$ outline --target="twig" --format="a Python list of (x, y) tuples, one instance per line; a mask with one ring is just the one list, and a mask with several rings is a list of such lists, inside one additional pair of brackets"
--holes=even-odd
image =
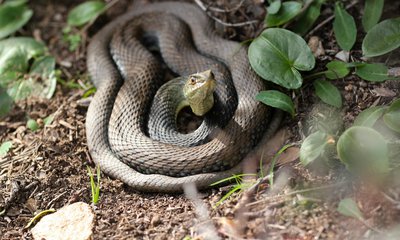
[[(314, 34), (314, 32), (315, 32), (334, 19), (335, 15), (332, 15), (323, 21), (310, 31), (309, 32), (305, 37), (306, 38), (310, 37), (309, 36)], [(346, 10), (352, 7), (358, 3), (358, 0), (357, 0), (355, 1), (354, 1), (345, 7)]]
[[(242, 6), (245, 1), (246, 0), (241, 0), (241, 2), (234, 7), (230, 9), (223, 9), (210, 6), (205, 7), (210, 10), (215, 12), (226, 13), (232, 12), (237, 10)], [(203, 5), (204, 7), (204, 4), (200, 1), (202, 0), (197, 0)]]
[(217, 22), (225, 26), (232, 27), (237, 27), (249, 25), (254, 24), (259, 22), (256, 20), (247, 21), (243, 22), (235, 23), (231, 23), (225, 22), (211, 15), (207, 8), (201, 0), (194, 0), (197, 5), (204, 11), (205, 11), (208, 16)]

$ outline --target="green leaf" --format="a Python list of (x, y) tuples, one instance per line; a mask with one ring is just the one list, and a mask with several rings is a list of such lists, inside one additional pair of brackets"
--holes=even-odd
[(375, 82), (382, 82), (389, 79), (390, 78), (388, 74), (388, 68), (383, 64), (375, 63), (373, 64), (365, 64), (361, 66), (356, 67), (356, 75), (365, 80)]
[[(10, 38), (0, 41), (0, 86), (7, 89), (7, 94), (15, 100), (23, 99), (29, 96), (36, 96), (50, 98), (54, 93), (56, 84), (55, 63), (55, 59), (50, 56), (42, 56), (45, 54), (46, 48), (43, 44), (38, 42), (31, 38), (20, 37), (16, 38)], [(33, 63), (30, 67), (30, 65), (33, 59)]]
[(367, 176), (373, 174), (380, 174), (388, 172), (389, 167), (388, 150), (387, 142), (381, 134), (372, 128), (360, 126), (353, 126), (346, 130), (340, 137), (337, 144), (337, 151), (340, 159), (350, 171), (357, 173), (367, 174)]
[(358, 206), (354, 200), (350, 198), (345, 198), (347, 199), (342, 199), (339, 203), (338, 208), (338, 212), (346, 216), (355, 218), (361, 220), (363, 220), (363, 216)]
[(274, 0), (267, 8), (267, 13), (270, 14), (275, 14), (280, 10), (281, 6), (281, 1), (279, 0)]
[(72, 9), (68, 15), (68, 20), (67, 18), (68, 25), (75, 26), (81, 26), (93, 20), (105, 10), (106, 5), (103, 1), (87, 1), (83, 3), (79, 4), (79, 5)]
[(0, 39), (5, 37), (15, 32), (25, 25), (33, 15), (33, 11), (29, 9), (26, 5), (27, 0), (15, 0), (11, 1), (7, 1), (0, 5)]
[(324, 153), (325, 148), (328, 143), (328, 138), (327, 134), (321, 131), (318, 131), (313, 133), (306, 138), (301, 146), (300, 151), (300, 160), (303, 165), (306, 166), (315, 160)]
[(283, 2), (278, 12), (275, 14), (268, 13), (265, 19), (265, 24), (266, 22), (267, 27), (272, 27), (281, 25), (288, 22), (300, 13), (302, 5), (301, 3), (294, 1), (290, 1), (286, 2)]
[(262, 32), (250, 45), (248, 52), (249, 60), (252, 67), (258, 75), (265, 79), (273, 82), (286, 88), (293, 89), (299, 88), (302, 84), (302, 78), (298, 70), (304, 71), (308, 71), (315, 67), (315, 59), (307, 43), (298, 35), (285, 29), (271, 28)]
[(269, 106), (271, 106), (275, 108), (278, 108), (289, 113), (293, 118), (295, 114), (295, 112), (294, 105), (290, 97), (285, 94), (275, 90), (270, 90), (266, 91), (261, 91), (258, 95), (257, 93), (256, 100), (257, 100)]
[(376, 107), (371, 107), (366, 109), (359, 114), (356, 118), (353, 124), (353, 126), (360, 126), (369, 127), (373, 127), (373, 126), (379, 118), (383, 115), (385, 110), (386, 110), (386, 107), (378, 106), (374, 106)]
[(39, 129), (39, 126), (37, 122), (33, 119), (29, 119), (27, 122), (27, 129), (28, 127), (31, 131), (35, 131)]
[(306, 11), (305, 11), (291, 28), (296, 33), (300, 35), (302, 35), (306, 34), (309, 29), (311, 28), (319, 16), (321, 7), (325, 0), (314, 0), (309, 6)]
[(389, 108), (387, 112), (384, 114), (383, 119), (386, 125), (391, 129), (399, 133), (400, 133), (400, 99), (398, 99), (392, 103)]
[(2, 157), (6, 155), (12, 147), (12, 142), (10, 141), (5, 141), (7, 142), (3, 142), (0, 146), (0, 157)]
[(313, 83), (316, 93), (316, 95), (324, 102), (335, 107), (340, 108), (341, 108), (342, 104), (342, 100), (341, 95), (338, 89), (331, 83), (327, 81), (323, 80), (317, 80)]
[[(16, 37), (5, 39), (0, 41), (0, 85), (4, 85), (4, 84), (14, 80), (16, 75), (19, 75), (16, 73), (24, 73), (28, 71), (29, 67), (28, 61), (32, 58), (45, 54), (46, 48), (44, 44), (36, 41), (32, 38), (26, 37)], [(12, 75), (14, 78), (6, 78)]]
[(348, 67), (347, 63), (340, 61), (330, 61), (326, 66), (328, 70), (327, 72), (326, 70), (325, 76), (329, 79), (337, 79), (342, 78), (348, 75), (350, 71)]
[(362, 45), (362, 49), (364, 56), (369, 57), (379, 56), (387, 53), (399, 47), (400, 47), (400, 18), (396, 18), (392, 19), (388, 19), (379, 23), (369, 30), (363, 41)]
[(374, 26), (378, 23), (381, 16), (384, 4), (384, 0), (366, 0), (365, 3), (364, 10), (364, 14), (362, 18), (362, 23), (365, 31), (367, 32)]
[(357, 31), (356, 26), (354, 19), (346, 10), (342, 8), (340, 2), (337, 2), (335, 6), (335, 19), (333, 23), (333, 28), (336, 39), (339, 45), (343, 50), (350, 51), (354, 44), (356, 40)]

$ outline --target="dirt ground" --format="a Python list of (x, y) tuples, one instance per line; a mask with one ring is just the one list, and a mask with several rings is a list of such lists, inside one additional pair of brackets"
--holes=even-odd
[[(257, 186), (242, 193), (234, 195), (217, 208), (212, 207), (230, 190), (229, 186), (203, 191), (195, 202), (180, 194), (146, 194), (134, 191), (121, 182), (102, 175), (100, 201), (94, 208), (96, 219), (93, 239), (185, 239), (211, 239), (213, 233), (222, 238), (232, 239), (391, 239), (388, 233), (399, 232), (400, 220), (400, 179), (394, 177), (385, 184), (376, 185), (359, 181), (352, 181), (345, 169), (340, 164), (328, 170), (304, 169), (296, 159), (278, 162), (274, 189), (269, 187), (268, 181), (260, 181)], [(45, 43), (56, 60), (66, 84), (59, 84), (54, 97), (49, 100), (32, 98), (17, 103), (9, 115), (0, 121), (0, 143), (11, 139), (14, 148), (4, 158), (0, 158), (0, 210), (6, 209), (5, 213), (0, 215), (0, 239), (32, 239), (32, 234), (25, 226), (37, 212), (51, 208), (57, 209), (78, 201), (91, 203), (89, 178), (86, 166), (94, 167), (87, 148), (84, 124), (87, 106), (82, 96), (91, 86), (86, 68), (86, 43), (74, 51), (69, 51), (67, 43), (63, 41), (62, 30), (65, 26), (68, 11), (82, 1), (57, 1), (35, 0), (28, 3), (34, 11), (33, 19), (16, 35), (31, 36)], [(344, 96), (344, 107), (340, 113), (334, 113), (330, 110), (325, 111), (313, 93), (312, 85), (305, 82), (305, 87), (294, 95), (298, 113), (294, 119), (286, 118), (282, 124), (282, 130), (273, 141), (279, 148), (286, 143), (299, 144), (321, 118), (343, 118), (345, 126), (349, 126), (360, 111), (370, 106), (387, 104), (400, 95), (398, 85), (391, 82), (376, 84), (365, 82), (352, 75), (334, 82)], [(258, 20), (258, 24), (252, 24), (241, 27), (229, 27), (217, 24), (217, 30), (224, 37), (239, 41), (252, 38), (261, 31), (264, 8), (254, 0), (245, 2), (242, 7), (226, 13), (210, 12), (217, 18), (229, 23)], [(332, 22), (312, 33), (321, 39), (326, 53), (317, 59), (317, 68), (322, 68), (339, 50), (332, 33)], [(87, 44), (93, 34), (131, 5), (131, 1), (120, 0), (89, 28), (85, 39)], [(364, 215), (365, 222), (341, 215), (337, 210), (338, 202), (345, 197), (353, 197)], [(27, 116), (40, 122), (51, 114), (55, 114), (53, 123), (34, 132), (26, 128)], [(240, 1), (213, 1), (221, 9), (233, 9)], [(349, 10), (359, 23), (361, 18), (362, 4), (358, 2)], [(389, 17), (390, 12), (400, 12), (400, 4), (394, 2), (384, 17)], [(399, 67), (398, 58), (385, 58), (380, 60)], [(322, 10), (321, 21), (331, 16), (333, 12), (327, 8)], [(199, 202), (207, 206), (209, 212), (199, 212)], [(360, 49), (362, 36), (359, 35), (355, 49)], [(355, 50), (353, 56), (361, 56), (360, 50)], [(69, 83), (80, 84), (75, 88)]]

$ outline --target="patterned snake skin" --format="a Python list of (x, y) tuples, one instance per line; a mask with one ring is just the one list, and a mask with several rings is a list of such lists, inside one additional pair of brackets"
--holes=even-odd
[[(184, 3), (164, 2), (144, 6), (126, 14), (111, 22), (94, 36), (89, 46), (87, 59), (89, 72), (97, 90), (87, 112), (86, 125), (88, 146), (93, 159), (105, 173), (122, 181), (137, 190), (155, 192), (180, 192), (184, 184), (193, 183), (199, 188), (206, 188), (212, 183), (240, 172), (241, 166), (240, 162), (257, 144), (263, 135), (271, 135), (279, 125), (280, 116), (272, 116), (272, 110), (253, 99), (258, 92), (265, 89), (264, 83), (250, 67), (247, 57), (247, 49), (234, 42), (223, 39), (214, 34), (211, 21), (203, 12), (194, 5)], [(216, 104), (213, 117), (207, 120), (192, 134), (194, 138), (207, 136), (208, 140), (197, 146), (179, 146), (173, 142), (183, 133), (164, 137), (165, 141), (152, 140), (148, 133), (155, 123), (163, 124), (164, 119), (154, 121), (148, 126), (150, 110), (155, 93), (162, 83), (162, 65), (158, 57), (149, 51), (150, 43), (154, 43), (167, 66), (175, 73), (183, 76), (196, 72), (212, 69), (217, 78)], [(166, 136), (169, 131), (159, 132)], [(213, 126), (213, 119), (219, 119)]]

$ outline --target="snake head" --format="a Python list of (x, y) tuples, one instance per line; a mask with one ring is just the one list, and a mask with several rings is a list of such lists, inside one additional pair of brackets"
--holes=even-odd
[(194, 114), (198, 116), (203, 116), (212, 108), (214, 104), (214, 100), (213, 93), (216, 86), (216, 82), (215, 77), (211, 70), (206, 70), (206, 71), (189, 75), (187, 80), (183, 88), (183, 92)]

